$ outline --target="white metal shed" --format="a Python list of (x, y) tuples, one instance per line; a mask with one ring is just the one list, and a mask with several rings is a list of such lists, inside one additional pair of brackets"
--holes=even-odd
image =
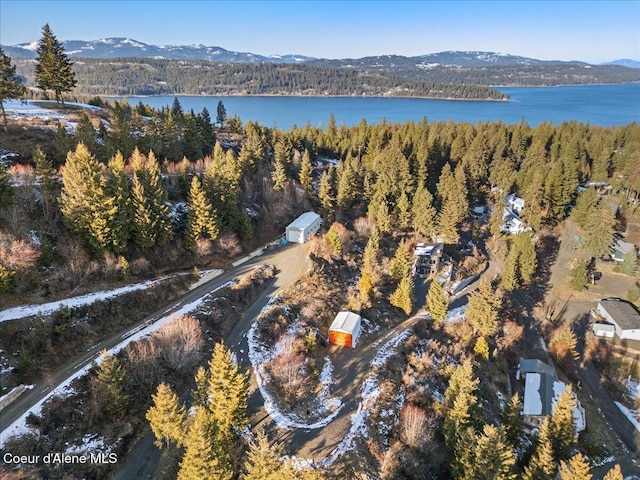
[(322, 220), (320, 216), (314, 212), (306, 212), (297, 218), (290, 224), (286, 228), (286, 239), (288, 242), (299, 243), (305, 243), (319, 230)]

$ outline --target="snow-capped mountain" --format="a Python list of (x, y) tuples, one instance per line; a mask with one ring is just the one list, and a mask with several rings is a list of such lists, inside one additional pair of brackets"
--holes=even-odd
[[(71, 40), (62, 42), (65, 51), (69, 57), (97, 58), (101, 59), (112, 58), (146, 58), (184, 60), (203, 60), (223, 62), (262, 63), (296, 63), (314, 60), (314, 58), (301, 55), (273, 55), (268, 57), (246, 52), (232, 52), (217, 46), (193, 45), (150, 45), (128, 38), (106, 38), (92, 41), (85, 41)], [(36, 58), (37, 41), (11, 46), (2, 46), (6, 54), (13, 58)]]

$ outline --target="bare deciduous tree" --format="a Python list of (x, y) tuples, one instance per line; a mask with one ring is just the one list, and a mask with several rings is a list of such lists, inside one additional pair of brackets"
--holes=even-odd
[(413, 448), (419, 448), (424, 444), (427, 425), (427, 417), (425, 411), (416, 405), (410, 404), (406, 404), (402, 410), (401, 415), (401, 427), (402, 437), (406, 444)]

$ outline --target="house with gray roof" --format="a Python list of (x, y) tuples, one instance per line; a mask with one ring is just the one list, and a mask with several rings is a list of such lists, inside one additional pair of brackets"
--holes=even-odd
[[(546, 363), (536, 359), (521, 359), (516, 377), (520, 379), (523, 375), (524, 381), (523, 422), (532, 427), (539, 427), (547, 416), (551, 414), (559, 396), (566, 391), (566, 384), (558, 379), (554, 368)], [(576, 407), (573, 411), (573, 418), (577, 434), (586, 429), (586, 419), (585, 412), (575, 394)]]
[(625, 301), (615, 298), (601, 299), (595, 311), (608, 322), (614, 326), (616, 335), (622, 340), (640, 340), (640, 314), (633, 305)]

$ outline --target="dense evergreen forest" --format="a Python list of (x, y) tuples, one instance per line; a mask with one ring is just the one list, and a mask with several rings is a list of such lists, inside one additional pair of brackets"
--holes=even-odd
[(375, 57), (356, 60), (317, 60), (309, 63), (316, 66), (339, 68), (351, 68), (361, 71), (387, 73), (413, 80), (449, 84), (497, 86), (545, 86), (628, 83), (640, 81), (640, 69), (611, 65), (602, 66), (579, 63), (554, 63), (499, 65), (469, 65), (463, 66), (455, 65), (420, 63), (411, 58), (394, 56), (390, 59)]
[[(77, 81), (76, 93), (95, 95), (156, 95), (179, 94), (204, 95), (300, 95), (403, 96), (439, 98), (503, 100), (509, 97), (489, 87), (434, 82), (423, 79), (417, 80), (399, 77), (390, 73), (358, 71), (353, 69), (311, 66), (304, 64), (221, 64), (206, 62), (140, 59), (115, 59), (111, 60), (77, 59), (73, 65)], [(35, 60), (16, 59), (17, 74), (25, 78), (27, 87), (34, 87)]]
[[(285, 131), (221, 115), (216, 128), (207, 110), (184, 112), (179, 102), (159, 110), (124, 103), (102, 104), (97, 98), (93, 103), (102, 105), (101, 117), (82, 114), (72, 135), (62, 126), (46, 142), (39, 137), (31, 159), (0, 173), (0, 290), (3, 300), (40, 292), (43, 297), (94, 283), (150, 275), (164, 268), (189, 267), (207, 258), (232, 256), (275, 238), (290, 219), (311, 208), (321, 212), (329, 229), (316, 244), (312, 258), (318, 272), (334, 276), (351, 267), (349, 278), (357, 278), (358, 303), (366, 315), (372, 303), (401, 319), (412, 311), (409, 239), (443, 238), (450, 245), (457, 244), (475, 203), (500, 202), (506, 192), (517, 192), (527, 205), (523, 219), (536, 230), (564, 219), (575, 199), (598, 235), (616, 214), (596, 198), (577, 194), (577, 186), (589, 180), (607, 181), (632, 201), (640, 190), (640, 125), (605, 128), (576, 122), (508, 125), (501, 123), (407, 122), (338, 126), (332, 117), (325, 128), (306, 126)], [(483, 400), (492, 387), (481, 372), (492, 370), (489, 349), (504, 348), (508, 320), (489, 281), (469, 301), (485, 315), (468, 315), (468, 339), (445, 340), (448, 333), (434, 326), (427, 338), (443, 338), (439, 355), (459, 362), (457, 369), (439, 373), (447, 383), (441, 408), (431, 408), (433, 400), (416, 390), (410, 398), (418, 408), (435, 412), (429, 428), (438, 433), (383, 468), (383, 478), (396, 478), (397, 469), (429, 463), (433, 478), (476, 478), (476, 460), (489, 458), (487, 451), (494, 446), (499, 455), (486, 461), (508, 474), (486, 478), (513, 478), (518, 471), (526, 478), (551, 478), (561, 462), (567, 462), (575, 444), (571, 417), (560, 413), (573, 409), (570, 395), (535, 442), (528, 440), (527, 455), (516, 457), (521, 407), (515, 399), (506, 411), (516, 426), (495, 427)], [(229, 415), (214, 400), (206, 409), (198, 409), (189, 431), (167, 430), (167, 437), (185, 445), (180, 478), (203, 478), (199, 472), (187, 477), (204, 437), (198, 429), (218, 413), (215, 422), (225, 422), (224, 439), (208, 442), (221, 450), (208, 453), (207, 462), (225, 467), (225, 473), (210, 478), (232, 478), (246, 459), (256, 459), (256, 443), (246, 456), (236, 430), (229, 427)], [(136, 362), (111, 359), (97, 374), (99, 381), (119, 386), (109, 408), (116, 408), (122, 430), (114, 430), (112, 417), (100, 416), (88, 421), (120, 437), (130, 435), (131, 404), (138, 412), (151, 406), (149, 381), (142, 397), (134, 383)], [(533, 282), (537, 261), (532, 236), (527, 232), (504, 241), (505, 268), (501, 290), (509, 293)], [(72, 311), (47, 323), (50, 332), (27, 337), (32, 353), (22, 355), (16, 375), (32, 375), (39, 355), (54, 348), (42, 339), (77, 334)], [(171, 389), (159, 388), (148, 415), (155, 432), (164, 429), (162, 405), (178, 402)], [(426, 301), (437, 323), (438, 304), (446, 315), (444, 293), (430, 290)], [(110, 381), (105, 368), (120, 372), (119, 361), (131, 366), (126, 381)], [(230, 365), (223, 350), (218, 348), (219, 361), (210, 362), (211, 380), (218, 365)], [(25, 135), (22, 126), (12, 125), (5, 137), (14, 141)], [(244, 399), (244, 379), (239, 377), (232, 399)], [(419, 453), (425, 445), (439, 453), (434, 456)], [(203, 369), (198, 386), (211, 384)], [(238, 405), (238, 416), (245, 415), (246, 404)], [(340, 302), (355, 293), (341, 291)], [(358, 248), (345, 248), (350, 237)], [(339, 158), (337, 166), (322, 157)]]

